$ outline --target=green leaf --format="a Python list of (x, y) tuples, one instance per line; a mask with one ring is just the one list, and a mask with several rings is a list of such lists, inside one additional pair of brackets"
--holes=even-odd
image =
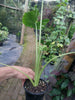
[(43, 19), (42, 21), (42, 25), (46, 26), (45, 25), (49, 22), (49, 19)]
[[(24, 15), (22, 20), (24, 25), (28, 27), (35, 28), (35, 23), (37, 23), (37, 27), (39, 30), (40, 26), (40, 21), (38, 21), (39, 12), (38, 9), (34, 9), (33, 11), (26, 12)], [(49, 19), (43, 19), (42, 22), (42, 27), (44, 27), (49, 21)]]
[(67, 97), (71, 96), (72, 94), (72, 90), (71, 89), (67, 91)]
[[(43, 19), (42, 22), (42, 28), (44, 28), (49, 21), (49, 19)], [(40, 29), (40, 22), (41, 21), (37, 22), (37, 28)]]
[(60, 96), (56, 96), (52, 99), (55, 100), (60, 100)]
[(63, 19), (63, 16), (57, 16), (57, 18), (62, 19)]
[(61, 93), (61, 91), (55, 88), (50, 92), (50, 96), (60, 95)]
[(57, 47), (63, 47), (63, 44), (59, 43), (57, 43)]
[(64, 100), (64, 95), (61, 95), (61, 100)]
[(65, 41), (68, 45), (70, 42), (70, 41), (68, 37), (66, 38), (65, 36)]
[(69, 80), (67, 78), (61, 85), (61, 89), (63, 89), (67, 87), (69, 82)]
[(75, 80), (73, 84), (74, 84), (75, 87)]
[(22, 20), (24, 25), (28, 27), (35, 28), (35, 23), (36, 23), (38, 19), (39, 11), (38, 10), (34, 10), (32, 11), (26, 12), (24, 15)]
[(75, 94), (75, 86), (73, 89), (73, 94)]
[(6, 31), (0, 30), (0, 41), (3, 41), (8, 38), (8, 33), (10, 33)]
[(56, 84), (59, 85), (65, 80), (63, 79), (59, 79), (61, 80), (58, 80)]

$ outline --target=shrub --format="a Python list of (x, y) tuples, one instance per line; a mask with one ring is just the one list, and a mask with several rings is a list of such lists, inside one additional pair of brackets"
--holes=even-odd
[(8, 28), (4, 26), (3, 28), (2, 26), (2, 30), (7, 31), (8, 33)]
[(72, 97), (75, 93), (75, 81), (71, 81), (71, 80), (68, 74), (62, 74), (58, 76), (56, 76), (57, 83), (56, 81), (55, 87), (54, 85), (52, 89), (50, 92), (50, 96), (52, 96), (52, 100), (68, 100), (69, 98), (73, 98)]
[(2, 42), (7, 39), (8, 35), (8, 33), (9, 32), (0, 30), (0, 42)]

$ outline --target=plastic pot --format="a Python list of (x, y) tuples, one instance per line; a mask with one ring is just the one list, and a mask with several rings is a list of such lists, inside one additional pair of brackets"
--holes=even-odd
[[(26, 83), (25, 81), (24, 86), (25, 92), (26, 100), (43, 100), (44, 98), (44, 96), (47, 90), (47, 87), (45, 91), (38, 93), (33, 93), (29, 91), (25, 88), (25, 83)], [(44, 80), (40, 79), (45, 82), (46, 86), (47, 84)]]

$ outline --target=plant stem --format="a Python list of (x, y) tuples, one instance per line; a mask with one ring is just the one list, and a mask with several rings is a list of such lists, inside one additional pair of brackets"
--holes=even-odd
[(36, 31), (36, 56), (35, 69), (35, 79), (34, 77), (35, 87), (37, 83), (36, 84), (37, 80), (37, 70), (38, 72), (37, 68), (38, 66), (37, 65), (38, 61), (37, 63), (38, 59), (38, 47), (37, 42), (38, 44), (37, 35), (37, 23), (35, 23)]
[(41, 43), (41, 34), (42, 26), (42, 22), (43, 10), (43, 4), (44, 0), (42, 0), (41, 14), (40, 25), (40, 29), (39, 40), (39, 47)]
[[(44, 0), (42, 0), (41, 15), (40, 22), (40, 28), (39, 41), (39, 45), (37, 45), (37, 41), (38, 43), (37, 38), (37, 24), (35, 24), (36, 28), (36, 59), (35, 72), (35, 81), (34, 79), (35, 83), (35, 86), (38, 86), (39, 80), (38, 73), (39, 75), (40, 66), (41, 56), (41, 52), (40, 48), (41, 44), (41, 35), (42, 25), (42, 21), (43, 9), (43, 4)], [(39, 46), (39, 47), (38, 48), (38, 46)]]

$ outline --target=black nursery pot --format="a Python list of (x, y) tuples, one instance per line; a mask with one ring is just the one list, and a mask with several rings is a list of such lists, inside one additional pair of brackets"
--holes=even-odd
[(48, 87), (46, 82), (44, 80), (40, 79), (41, 80), (46, 84), (46, 88), (45, 91), (37, 93), (33, 93), (29, 91), (25, 88), (26, 84), (26, 81), (24, 84), (25, 93), (26, 97), (26, 100), (43, 100), (44, 98), (44, 96), (47, 91), (47, 87)]

